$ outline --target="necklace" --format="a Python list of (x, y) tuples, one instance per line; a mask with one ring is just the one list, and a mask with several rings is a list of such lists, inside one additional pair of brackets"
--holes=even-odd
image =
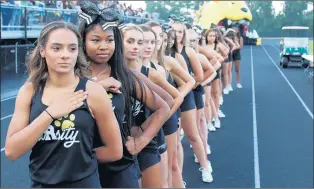
[(102, 74), (108, 69), (109, 65), (108, 66), (107, 68), (106, 68), (94, 77), (92, 79), (95, 81), (97, 81), (99, 75), (100, 76)]

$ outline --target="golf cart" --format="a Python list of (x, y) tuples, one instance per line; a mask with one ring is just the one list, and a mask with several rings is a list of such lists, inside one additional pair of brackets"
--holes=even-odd
[(298, 65), (302, 65), (303, 67), (307, 67), (309, 63), (309, 61), (303, 58), (302, 55), (306, 55), (308, 54), (309, 34), (309, 27), (295, 26), (286, 26), (282, 28), (282, 32), (283, 40), (280, 41), (280, 64), (283, 68), (287, 68), (290, 63)]

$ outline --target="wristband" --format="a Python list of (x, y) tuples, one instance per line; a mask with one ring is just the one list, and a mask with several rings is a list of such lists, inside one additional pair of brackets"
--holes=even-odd
[(45, 109), (44, 111), (54, 120), (56, 119)]

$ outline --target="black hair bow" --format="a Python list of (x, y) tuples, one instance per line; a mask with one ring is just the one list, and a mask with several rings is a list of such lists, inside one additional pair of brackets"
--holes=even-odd
[(163, 31), (167, 33), (171, 30), (172, 30), (172, 28), (170, 24), (166, 23), (165, 23), (161, 25)]
[(196, 33), (201, 34), (203, 30), (203, 28), (198, 24), (194, 24), (192, 28), (193, 28), (193, 29)]
[(122, 21), (122, 17), (118, 14), (114, 7), (114, 6), (107, 7), (101, 10), (99, 9), (97, 5), (89, 1), (82, 1), (80, 4), (81, 11), (79, 13), (79, 17), (83, 19), (87, 22), (88, 25), (92, 23), (96, 18), (101, 17), (106, 23), (102, 25), (103, 30), (105, 30), (109, 27), (112, 26), (118, 26), (118, 24)]

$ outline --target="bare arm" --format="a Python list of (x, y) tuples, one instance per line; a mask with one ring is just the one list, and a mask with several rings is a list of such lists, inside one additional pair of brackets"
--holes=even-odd
[(177, 53), (176, 54), (176, 58), (183, 69), (188, 72), (187, 64), (186, 64), (185, 60), (181, 54)]
[(110, 100), (104, 88), (100, 85), (88, 80), (86, 88), (89, 93), (89, 95), (87, 99), (89, 106), (92, 111), (97, 124), (100, 137), (105, 146), (102, 146), (95, 149), (98, 161), (103, 163), (108, 162), (116, 161), (122, 158), (123, 153), (122, 142), (119, 126), (113, 111), (112, 110), (112, 105)]
[(165, 58), (165, 62), (169, 72), (173, 75), (175, 75), (181, 79), (184, 83), (178, 89), (182, 96), (186, 96), (192, 89), (195, 83), (195, 81), (192, 76), (190, 76), (188, 72), (183, 69), (177, 62), (174, 58), (166, 56)]
[[(205, 70), (206, 70), (204, 74), (204, 79), (201, 84), (203, 86), (205, 85), (211, 81), (215, 76), (214, 76), (216, 73), (214, 69), (210, 63), (204, 55), (200, 54), (199, 53), (199, 57), (201, 62), (204, 69)], [(209, 80), (210, 78), (211, 80)]]
[(210, 82), (215, 78), (217, 74), (215, 69), (214, 68), (208, 60), (204, 55), (200, 54), (201, 55), (200, 58), (201, 61), (208, 65), (208, 69), (210, 73), (206, 79), (204, 79), (204, 81), (200, 84), (203, 86), (204, 86)]
[(17, 96), (15, 106), (14, 112), (8, 129), (5, 147), (5, 153), (7, 157), (11, 160), (15, 160), (19, 158), (29, 151), (34, 146), (53, 120), (46, 112), (42, 112), (33, 122), (29, 124), (30, 107), (31, 103), (32, 95), (34, 91), (31, 83), (27, 83), (21, 87)]
[(183, 97), (177, 89), (170, 84), (167, 80), (163, 78), (161, 74), (153, 69), (149, 69), (149, 78), (151, 81), (159, 86), (167, 92), (172, 96), (174, 100), (174, 104), (170, 111), (169, 116), (169, 117), (173, 115), (175, 113), (182, 103), (184, 98)]
[(213, 71), (210, 68), (210, 63), (204, 55), (199, 53), (198, 55), (199, 57), (200, 62), (202, 66), (202, 68), (204, 71), (204, 77), (202, 82), (200, 83), (202, 83), (208, 79), (208, 76), (209, 78), (212, 73), (213, 75)]
[[(140, 126), (143, 130), (143, 132), (139, 135), (134, 138), (134, 142), (132, 141), (133, 137), (128, 137), (128, 141), (127, 141), (126, 145), (130, 153), (134, 155), (142, 150), (156, 135), (168, 118), (169, 117), (170, 109), (169, 107), (163, 99), (158, 95), (152, 91), (145, 85), (143, 85), (144, 94), (146, 95), (143, 102), (145, 106), (149, 109), (153, 111), (153, 115), (152, 113), (149, 118), (145, 120), (145, 122)], [(137, 99), (141, 99), (142, 93), (139, 83), (136, 83), (136, 93)]]
[(200, 84), (198, 83), (202, 82), (203, 78), (203, 71), (199, 60), (197, 54), (194, 49), (190, 48), (191, 47), (186, 47), (186, 52), (189, 58), (194, 75), (195, 76), (193, 76), (197, 84)]
[(174, 100), (171, 95), (164, 90), (160, 87), (152, 82), (144, 75), (136, 70), (132, 70), (134, 69), (130, 70), (133, 72), (135, 76), (141, 80), (145, 85), (156, 93), (167, 103), (170, 108), (172, 108), (174, 104)]

